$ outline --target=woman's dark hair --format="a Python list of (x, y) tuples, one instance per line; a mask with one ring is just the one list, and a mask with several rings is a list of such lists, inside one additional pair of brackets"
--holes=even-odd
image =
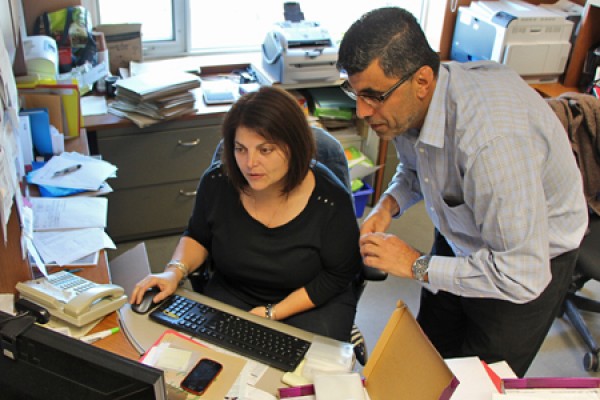
[(298, 102), (292, 95), (282, 89), (268, 86), (261, 88), (257, 91), (246, 94), (236, 101), (226, 116), (222, 127), (223, 145), (223, 154), (222, 159), (226, 172), (237, 191), (245, 191), (248, 187), (248, 183), (241, 172), (237, 164), (234, 151), (235, 147), (236, 130), (240, 127), (244, 127), (257, 133), (266, 139), (280, 146), (288, 159), (289, 168), (282, 191), (287, 194), (300, 184), (307, 174), (316, 151), (314, 135)]
[(426, 65), (432, 68), (436, 77), (439, 69), (440, 61), (438, 54), (432, 50), (416, 18), (409, 12), (401, 8), (387, 7), (366, 12), (361, 18), (354, 22), (344, 36), (339, 48), (337, 66), (338, 70), (343, 71), (350, 76), (365, 70), (374, 60), (378, 60), (380, 66), (386, 76), (399, 78)]

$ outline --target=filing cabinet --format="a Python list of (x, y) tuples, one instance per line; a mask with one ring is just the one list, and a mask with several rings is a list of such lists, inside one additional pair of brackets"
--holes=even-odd
[(97, 150), (105, 160), (117, 166), (117, 178), (108, 181), (115, 191), (108, 195), (109, 203), (108, 211), (107, 232), (115, 242), (137, 240), (154, 236), (182, 233), (186, 226), (194, 205), (196, 188), (203, 173), (210, 164), (214, 150), (220, 139), (222, 116), (215, 115), (205, 118), (198, 118), (168, 122), (141, 129), (133, 126), (102, 129), (96, 131)]

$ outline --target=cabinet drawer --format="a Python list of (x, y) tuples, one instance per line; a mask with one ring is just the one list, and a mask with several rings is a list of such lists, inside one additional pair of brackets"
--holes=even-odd
[(195, 193), (199, 179), (189, 181), (160, 185), (154, 185), (138, 188), (118, 190), (108, 195), (108, 211), (107, 232), (115, 242), (137, 239), (167, 234), (180, 233), (186, 228), (195, 202)]
[(116, 189), (139, 187), (149, 185), (198, 179), (209, 165), (216, 146), (220, 139), (220, 129), (219, 125), (167, 130), (160, 131), (98, 138), (98, 150), (105, 160), (117, 166), (117, 178), (109, 182)]

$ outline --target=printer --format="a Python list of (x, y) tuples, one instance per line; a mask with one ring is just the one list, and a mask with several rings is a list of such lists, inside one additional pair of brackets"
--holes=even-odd
[(276, 23), (272, 30), (268, 32), (262, 46), (262, 67), (274, 83), (289, 84), (302, 84), (310, 82), (337, 81), (340, 77), (339, 71), (336, 69), (337, 49), (327, 30), (321, 27), (319, 23), (301, 20), (301, 21), (288, 21)]
[(450, 58), (459, 62), (482, 60), (490, 60), (505, 64), (511, 67), (527, 81), (533, 83), (556, 82), (565, 69), (571, 47), (570, 41), (574, 23), (563, 15), (519, 0), (500, 0), (496, 1), (474, 1), (468, 6), (459, 7), (451, 49)]

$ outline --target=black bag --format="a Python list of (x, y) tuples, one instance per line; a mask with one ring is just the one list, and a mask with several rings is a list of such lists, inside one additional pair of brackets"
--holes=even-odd
[(87, 62), (94, 66), (97, 64), (97, 46), (92, 31), (91, 17), (87, 9), (81, 6), (74, 6), (51, 12), (47, 12), (38, 17), (34, 26), (34, 33), (37, 35), (48, 35), (56, 40), (59, 53), (59, 70), (61, 73), (68, 72), (74, 67), (82, 65)]

